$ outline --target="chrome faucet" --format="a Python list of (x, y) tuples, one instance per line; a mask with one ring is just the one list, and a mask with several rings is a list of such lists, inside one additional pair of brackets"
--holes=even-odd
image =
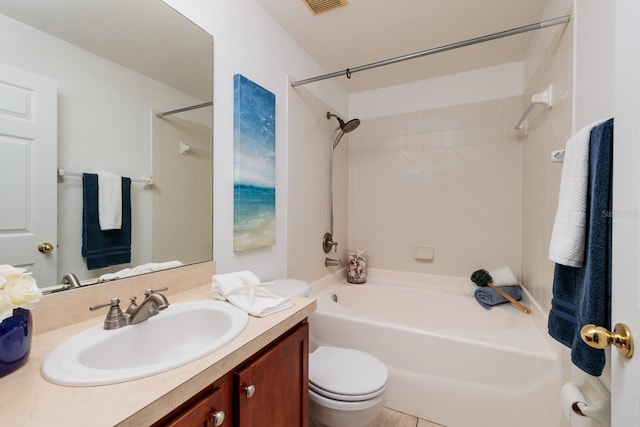
[(136, 298), (132, 296), (130, 304), (125, 313), (129, 316), (129, 324), (136, 324), (146, 320), (150, 317), (158, 314), (162, 310), (166, 309), (169, 305), (169, 303), (165, 296), (158, 292), (168, 289), (164, 288), (156, 291), (149, 289), (145, 290), (145, 300), (139, 305), (136, 304)]
[(109, 306), (110, 308), (104, 322), (104, 329), (109, 330), (116, 329), (124, 326), (136, 324), (144, 321), (151, 317), (156, 315), (162, 310), (166, 309), (169, 305), (167, 298), (159, 292), (169, 289), (165, 287), (161, 289), (155, 290), (147, 289), (145, 292), (145, 300), (139, 305), (137, 305), (135, 296), (130, 298), (130, 304), (124, 313), (119, 307), (120, 299), (116, 298), (111, 299), (109, 303), (92, 306), (88, 308), (92, 311)]
[(62, 285), (67, 289), (78, 288), (82, 286), (79, 280), (75, 274), (71, 273), (67, 273), (62, 277), (61, 281), (61, 285)]
[(325, 267), (334, 266), (343, 266), (343, 262), (342, 259), (334, 259), (327, 257), (325, 259)]

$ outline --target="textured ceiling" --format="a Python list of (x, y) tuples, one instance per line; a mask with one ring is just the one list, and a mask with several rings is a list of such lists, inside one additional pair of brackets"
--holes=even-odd
[(213, 40), (211, 36), (160, 0), (0, 0), (0, 13), (4, 14), (103, 57), (205, 100), (212, 99)]
[[(350, 0), (346, 6), (316, 16), (312, 15), (302, 0), (256, 0), (330, 73), (441, 46), (541, 21), (546, 0)], [(353, 74), (349, 81), (344, 77), (337, 78), (349, 92), (356, 92), (522, 60), (532, 37), (531, 32), (403, 62)], [(292, 76), (299, 80), (315, 76)]]

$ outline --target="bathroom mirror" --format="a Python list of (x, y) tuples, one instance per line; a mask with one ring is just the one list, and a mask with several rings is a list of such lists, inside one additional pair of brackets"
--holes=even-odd
[[(212, 239), (212, 147), (213, 37), (160, 0), (32, 0), (26, 1), (0, 0), (0, 64), (43, 77), (55, 82), (57, 94), (57, 131), (57, 177), (32, 175), (34, 180), (48, 180), (57, 194), (57, 209), (44, 209), (46, 215), (57, 215), (52, 252), (43, 257), (50, 267), (48, 273), (33, 273), (40, 287), (56, 286), (65, 274), (74, 272), (83, 284), (95, 283), (100, 276), (151, 263), (174, 265), (208, 261), (213, 258)], [(131, 263), (89, 270), (81, 254), (83, 194), (81, 175), (85, 172), (110, 172), (131, 178)], [(157, 117), (161, 113), (196, 106), (185, 111)], [(153, 185), (147, 185), (149, 176)]]

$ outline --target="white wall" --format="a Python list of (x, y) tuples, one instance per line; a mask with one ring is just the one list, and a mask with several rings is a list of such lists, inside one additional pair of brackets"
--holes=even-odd
[[(287, 150), (288, 139), (286, 102), (289, 88), (286, 78), (301, 79), (326, 72), (253, 0), (236, 0), (228, 2), (208, 1), (164, 0), (169, 4), (191, 19), (214, 36), (214, 208), (214, 254), (219, 272), (251, 269), (262, 279), (281, 277), (287, 273), (287, 171), (288, 167)], [(274, 93), (276, 97), (276, 246), (237, 253), (233, 252), (233, 74), (241, 74)], [(347, 96), (335, 82), (326, 81), (309, 85), (309, 90), (337, 111), (343, 113), (347, 112)]]
[(349, 99), (350, 117), (358, 117), (362, 119), (447, 107), (504, 98), (521, 95), (523, 91), (523, 62), (514, 62), (425, 80), (352, 94)]
[[(0, 38), (0, 61), (16, 67), (55, 79), (58, 83), (58, 164), (67, 171), (78, 172), (108, 171), (135, 178), (151, 174), (151, 116), (153, 108), (161, 111), (173, 109), (178, 105), (191, 105), (202, 101), (76, 47), (4, 16), (0, 15), (2, 34)], [(81, 235), (82, 189), (81, 179), (69, 177), (58, 186), (58, 277), (71, 271), (81, 278), (94, 277), (105, 272), (118, 270), (128, 265), (115, 266), (107, 270), (87, 271), (85, 262), (80, 255)], [(151, 193), (135, 182), (132, 186), (132, 265), (150, 262), (151, 222)]]
[(604, 2), (597, 0), (583, 0), (575, 2), (574, 13), (574, 46), (575, 56), (573, 70), (574, 93), (573, 126), (574, 132), (597, 120), (613, 116), (614, 104), (614, 66), (615, 6), (610, 2)]

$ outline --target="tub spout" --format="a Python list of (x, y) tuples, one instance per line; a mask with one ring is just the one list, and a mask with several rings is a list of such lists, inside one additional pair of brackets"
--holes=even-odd
[(342, 259), (333, 259), (328, 257), (326, 258), (325, 259), (325, 267), (334, 266), (343, 266), (343, 262)]
[(81, 284), (79, 280), (75, 274), (71, 273), (68, 273), (63, 276), (61, 280), (61, 284), (65, 286), (64, 287), (68, 289), (81, 287)]

